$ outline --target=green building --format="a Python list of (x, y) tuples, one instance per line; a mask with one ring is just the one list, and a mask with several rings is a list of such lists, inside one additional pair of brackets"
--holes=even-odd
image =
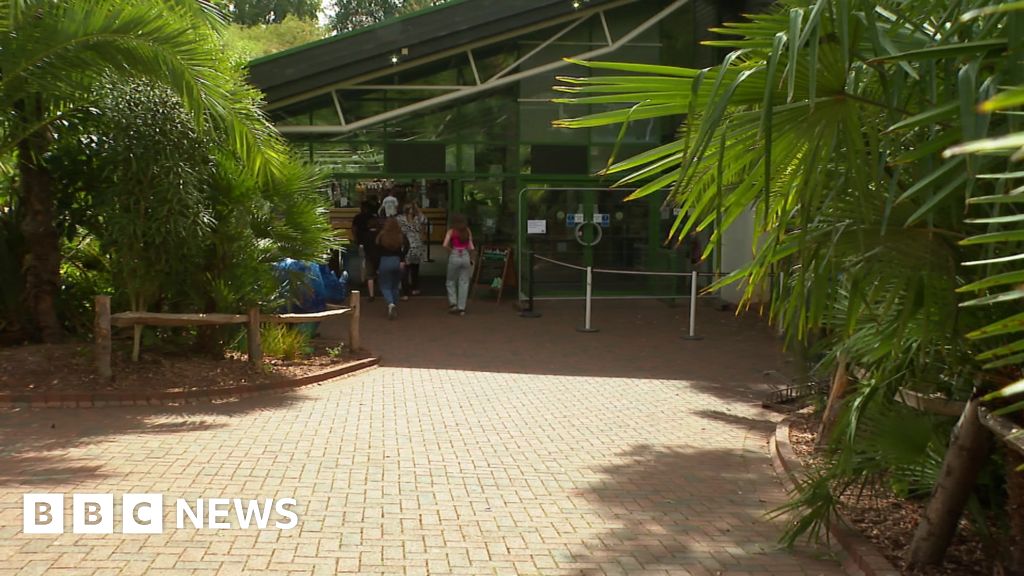
[[(250, 65), (250, 80), (267, 94), (267, 110), (280, 132), (332, 176), (333, 222), (345, 231), (360, 202), (392, 191), (402, 202), (418, 202), (431, 220), (432, 257), (437, 263), (424, 269), (425, 274), (443, 275), (443, 252), (438, 245), (452, 212), (469, 216), (478, 245), (513, 247), (516, 272), (508, 281), (525, 287), (529, 266), (523, 264), (529, 251), (571, 264), (610, 269), (688, 272), (693, 266), (695, 246), (667, 247), (663, 244), (674, 215), (657, 197), (624, 203), (625, 191), (608, 189), (614, 181), (592, 176), (606, 164), (620, 136), (619, 128), (573, 130), (552, 128), (552, 120), (599, 111), (597, 106), (568, 106), (551, 102), (557, 75), (588, 75), (587, 69), (564, 62), (566, 58), (622, 61), (702, 67), (714, 64), (721, 55), (698, 42), (711, 36), (707, 29), (753, 8), (742, 0), (453, 0), (443, 5), (255, 60)], [(595, 292), (602, 295), (662, 296), (678, 294), (684, 283), (672, 278), (608, 275), (595, 279)], [(671, 139), (679, 121), (646, 120), (631, 123), (624, 134), (617, 158), (648, 149)], [(575, 296), (582, 290), (580, 271), (541, 261), (535, 276), (538, 293), (554, 296)], [(698, 264), (705, 271), (729, 265), (718, 253), (715, 261)]]

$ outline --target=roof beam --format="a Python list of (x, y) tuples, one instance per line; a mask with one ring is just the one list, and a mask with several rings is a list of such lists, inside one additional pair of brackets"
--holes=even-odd
[[(567, 64), (560, 60), (496, 79), (492, 79), (478, 86), (467, 87), (360, 120), (343, 125), (299, 126), (279, 126), (279, 131), (283, 134), (345, 134), (418, 111), (437, 106), (475, 95), (517, 82), (525, 78), (552, 71)], [(573, 56), (573, 60), (590, 60), (617, 50), (674, 12), (690, 2), (690, 0), (676, 0), (668, 6), (636, 27), (610, 45)], [(610, 8), (604, 7), (600, 11)]]
[(270, 111), (312, 98), (335, 89), (351, 89), (364, 82), (391, 75), (471, 50), (486, 47), (530, 33), (557, 25), (564, 22), (571, 22), (586, 14), (609, 10), (637, 2), (639, 0), (618, 0), (598, 7), (581, 9), (576, 12), (523, 28), (475, 42), (415, 59), (405, 61), (362, 75), (268, 103), (264, 109)]

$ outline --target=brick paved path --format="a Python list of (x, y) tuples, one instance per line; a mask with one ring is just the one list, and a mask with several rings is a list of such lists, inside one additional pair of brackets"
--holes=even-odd
[[(424, 300), (403, 308), (399, 322), (386, 323), (378, 306), (368, 310), (365, 329), (372, 348), (385, 356), (383, 367), (293, 393), (252, 398), (231, 403), (173, 408), (38, 409), (0, 413), (0, 574), (337, 574), (626, 574), (761, 575), (842, 574), (836, 563), (811, 550), (787, 551), (776, 547), (780, 526), (763, 514), (785, 500), (770, 467), (766, 446), (771, 416), (755, 405), (762, 370), (781, 367), (774, 340), (761, 326), (721, 313), (703, 310), (705, 341), (694, 343), (677, 339), (681, 310), (659, 304), (599, 305), (594, 317), (601, 334), (578, 334), (572, 328), (578, 305), (548, 305), (543, 320), (520, 320), (508, 308), (479, 304), (464, 318), (439, 316), (440, 301)], [(159, 492), (170, 498), (297, 498), (300, 526), (290, 531), (175, 529), (173, 508), (165, 512), (165, 533), (156, 535), (78, 535), (69, 532), (59, 535), (21, 535), (22, 493)], [(415, 343), (398, 337), (419, 334)]]

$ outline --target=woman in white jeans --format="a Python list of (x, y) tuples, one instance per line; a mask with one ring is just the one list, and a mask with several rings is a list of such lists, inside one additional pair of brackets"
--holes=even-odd
[(444, 238), (443, 245), (449, 252), (447, 270), (446, 285), (449, 304), (449, 313), (464, 315), (469, 290), (472, 267), (472, 253), (475, 249), (472, 234), (468, 226), (465, 216), (456, 213), (452, 218), (452, 223)]

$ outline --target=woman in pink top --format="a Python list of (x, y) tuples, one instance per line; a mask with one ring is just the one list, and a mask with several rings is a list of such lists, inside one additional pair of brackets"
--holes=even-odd
[(470, 284), (472, 265), (472, 253), (475, 249), (471, 232), (468, 226), (465, 216), (456, 213), (452, 218), (452, 223), (444, 238), (443, 245), (449, 252), (446, 283), (450, 313), (464, 315)]

